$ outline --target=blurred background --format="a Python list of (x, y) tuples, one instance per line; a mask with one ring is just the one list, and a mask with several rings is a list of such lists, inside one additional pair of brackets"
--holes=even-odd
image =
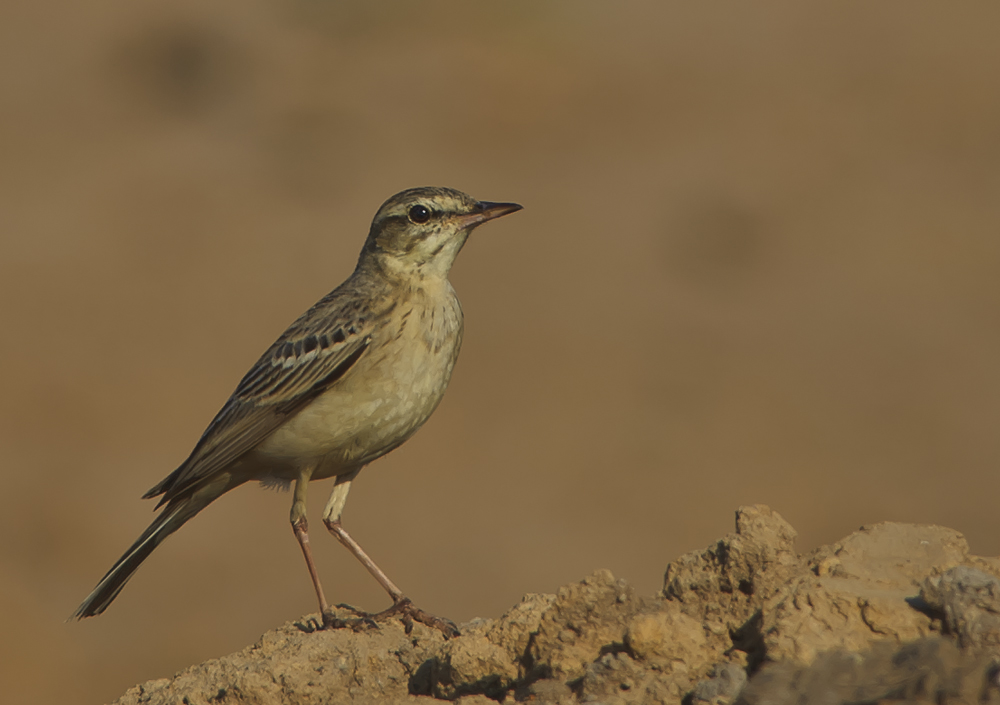
[[(731, 531), (737, 505), (766, 502), (797, 527), (802, 552), (836, 540), (865, 523), (887, 520), (945, 524), (963, 532), (980, 555), (1000, 552), (996, 504), (1000, 489), (1000, 75), (999, 8), (898, 2), (817, 5), (630, 2), (324, 2), (309, 0), (143, 3), (109, 0), (4, 4), (0, 10), (0, 541), (0, 682), (10, 703), (111, 701), (132, 685), (240, 649), (271, 628), (315, 610), (313, 591), (287, 520), (291, 497), (247, 485), (218, 501), (157, 550), (106, 615), (80, 623), (63, 622), (153, 516), (140, 495), (180, 463), (245, 371), (288, 323), (350, 273), (376, 208), (391, 194), (414, 185), (448, 185), (487, 200), (518, 200), (526, 210), (475, 232), (452, 273), (468, 319), (464, 350), (444, 403), (415, 439), (362, 473), (346, 506), (345, 525), (418, 605), (458, 621), (498, 615), (527, 592), (547, 592), (605, 566), (647, 595), (659, 589), (666, 563)], [(333, 538), (314, 530), (313, 543), (329, 597), (373, 611), (389, 605), (379, 587)], [(331, 486), (311, 486), (313, 527)]]

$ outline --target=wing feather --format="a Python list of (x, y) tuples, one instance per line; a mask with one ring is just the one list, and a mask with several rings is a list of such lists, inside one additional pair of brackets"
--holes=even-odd
[(144, 498), (162, 495), (159, 506), (182, 494), (224, 468), (257, 445), (289, 418), (344, 376), (364, 354), (370, 344), (372, 333), (371, 319), (359, 315), (359, 306), (340, 307), (329, 315), (322, 315), (324, 300), (292, 325), (265, 353), (242, 379), (234, 393), (210, 424), (187, 460), (171, 474), (145, 494)]

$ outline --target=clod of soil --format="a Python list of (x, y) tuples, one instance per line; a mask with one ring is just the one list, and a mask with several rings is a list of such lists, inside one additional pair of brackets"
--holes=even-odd
[(837, 543), (800, 556), (792, 549), (796, 531), (773, 510), (758, 504), (737, 510), (735, 531), (704, 550), (683, 556), (667, 566), (662, 593), (638, 598), (628, 584), (604, 569), (551, 595), (527, 595), (501, 617), (462, 624), (462, 635), (450, 640), (422, 625), (390, 622), (366, 631), (313, 631), (310, 618), (275, 629), (243, 651), (193, 667), (171, 678), (147, 682), (128, 690), (117, 705), (184, 703), (188, 705), (309, 705), (323, 703), (427, 703), (443, 699), (470, 705), (529, 702), (539, 705), (590, 702), (610, 705), (638, 703), (829, 703), (902, 701), (924, 703), (999, 702), (1000, 624), (1000, 560), (971, 556), (961, 534), (943, 527), (889, 523), (866, 526)]

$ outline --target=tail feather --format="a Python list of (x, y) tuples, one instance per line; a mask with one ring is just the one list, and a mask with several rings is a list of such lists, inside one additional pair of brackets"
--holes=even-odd
[(238, 484), (228, 475), (216, 477), (213, 483), (203, 486), (193, 493), (171, 501), (101, 580), (70, 618), (78, 620), (103, 613), (142, 563), (160, 543), (216, 498)]
[(94, 589), (73, 614), (71, 619), (79, 619), (100, 614), (105, 610), (116, 597), (141, 564), (164, 539), (183, 524), (193, 514), (184, 511), (186, 502), (179, 502), (175, 506), (166, 508), (151, 524), (99, 582)]

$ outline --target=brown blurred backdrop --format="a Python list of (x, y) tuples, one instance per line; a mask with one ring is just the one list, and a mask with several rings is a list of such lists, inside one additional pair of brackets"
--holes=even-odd
[[(418, 604), (456, 620), (498, 615), (526, 592), (549, 591), (604, 566), (650, 595), (668, 561), (729, 531), (738, 504), (766, 502), (797, 526), (804, 551), (879, 520), (939, 523), (963, 530), (979, 554), (1000, 552), (1000, 432), (1000, 46), (996, 5), (963, 16), (952, 6), (913, 3), (769, 4), (366, 2), (277, 1), (149, 4), (106, 2), (5, 3), (0, 10), (0, 468), (0, 681), (7, 702), (93, 702), (113, 699), (130, 685), (239, 649), (270, 628), (314, 610), (312, 589), (287, 521), (290, 497), (249, 486), (222, 499), (158, 549), (106, 615), (79, 624), (62, 622), (153, 516), (139, 496), (181, 461), (243, 373), (286, 324), (350, 273), (374, 211), (387, 196), (410, 185), (448, 185), (485, 199), (520, 201), (526, 210), (477, 232), (452, 272), (468, 318), (465, 347), (448, 395), (433, 419), (410, 443), (362, 473), (348, 502), (344, 523)], [(366, 573), (331, 537), (316, 531), (313, 541), (332, 600), (380, 610), (388, 600)], [(311, 491), (315, 518), (330, 487), (318, 482)]]

